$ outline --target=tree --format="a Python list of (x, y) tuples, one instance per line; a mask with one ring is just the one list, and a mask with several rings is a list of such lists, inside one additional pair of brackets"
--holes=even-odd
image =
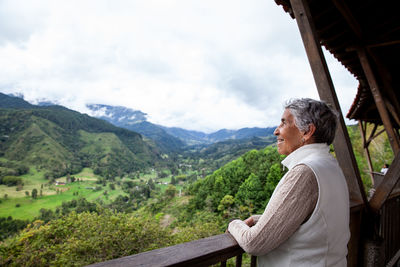
[(2, 183), (8, 186), (11, 186), (22, 185), (22, 178), (14, 176), (6, 176), (2, 179)]
[(158, 174), (158, 178), (164, 178), (168, 177), (168, 173), (166, 171), (162, 171)]
[(153, 180), (153, 179), (150, 178), (148, 182), (149, 188), (152, 190), (156, 189), (155, 188), (155, 184)]
[[(273, 192), (276, 186), (279, 182), (283, 175), (283, 172), (280, 164), (278, 163), (276, 163), (271, 166), (271, 167), (266, 180), (264, 188), (266, 195), (266, 200), (268, 201), (272, 195)], [(266, 202), (265, 205), (267, 204)]]
[[(114, 258), (118, 258), (169, 245), (173, 242), (174, 238), (170, 231), (161, 227), (151, 218), (139, 217), (131, 214), (115, 213), (105, 210), (101, 214), (85, 212), (79, 214), (72, 212), (61, 219), (51, 220), (47, 224), (39, 219), (35, 221), (20, 234), (15, 236), (6, 244), (0, 244), (0, 261), (7, 258), (7, 264), (11, 266), (63, 266), (72, 264), (80, 266), (85, 266), (92, 263), (105, 261)], [(46, 214), (41, 213), (50, 219), (53, 214)]]
[(32, 198), (36, 199), (37, 198), (38, 190), (35, 188), (34, 188), (31, 193)]
[(256, 210), (261, 211), (264, 209), (263, 204), (264, 206), (266, 196), (261, 182), (259, 178), (254, 174), (252, 173), (245, 181), (240, 187), (235, 197), (241, 205), (246, 206), (254, 207), (255, 209)]
[(173, 176), (172, 175), (170, 183), (173, 185), (175, 185), (177, 183), (175, 177)]
[(167, 190), (166, 188), (165, 195), (169, 198), (173, 198), (175, 195), (177, 191), (175, 186), (174, 186), (170, 184), (169, 186), (168, 184)]
[(223, 212), (224, 217), (228, 217), (232, 214), (233, 210), (233, 208), (235, 201), (234, 197), (230, 195), (225, 195), (223, 199), (221, 200), (219, 205), (218, 206), (218, 210), (221, 212)]

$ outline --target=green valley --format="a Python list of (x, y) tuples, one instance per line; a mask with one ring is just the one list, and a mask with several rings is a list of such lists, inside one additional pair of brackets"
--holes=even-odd
[[(280, 162), (284, 158), (277, 153), (272, 135), (224, 140), (211, 144), (200, 144), (185, 146), (159, 131), (155, 139), (137, 133), (59, 106), (36, 106), (0, 93), (0, 266), (81, 266), (218, 234), (223, 233), (231, 218), (245, 218), (251, 214), (262, 213), (275, 187), (285, 172)], [(370, 188), (369, 176), (366, 163), (361, 156), (363, 152), (361, 138), (356, 126), (347, 126), (366, 189)], [(374, 140), (373, 152), (377, 155), (373, 160), (375, 169), (392, 157), (386, 136)], [(230, 131), (219, 131), (220, 135), (225, 136)], [(245, 265), (250, 261), (244, 258)], [(164, 143), (173, 140), (169, 145)]]

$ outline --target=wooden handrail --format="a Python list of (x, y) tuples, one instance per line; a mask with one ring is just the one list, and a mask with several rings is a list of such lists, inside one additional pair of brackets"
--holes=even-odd
[[(238, 257), (236, 260), (236, 266), (241, 266), (241, 256), (244, 252), (230, 233), (226, 233), (172, 246), (149, 251), (116, 259), (89, 265), (91, 267), (116, 267), (151, 266), (208, 266), (213, 264), (222, 263), (222, 267), (225, 261), (234, 257)], [(351, 213), (357, 212), (364, 206), (360, 203), (351, 203)], [(256, 266), (256, 257), (251, 255), (251, 266)]]
[(126, 267), (135, 266), (206, 266), (222, 262), (230, 258), (243, 254), (244, 252), (233, 237), (228, 233), (218, 235), (172, 246), (141, 253), (95, 264), (89, 266), (96, 267), (106, 267), (111, 266), (115, 267), (122, 266)]
[[(221, 263), (221, 266), (226, 266), (226, 261), (231, 258), (236, 257), (236, 266), (241, 266), (242, 262), (242, 254), (245, 253), (240, 247), (232, 235), (226, 233), (172, 246), (158, 249), (124, 257), (94, 264), (88, 266), (93, 267), (112, 267), (152, 266), (206, 266)], [(360, 240), (361, 236), (360, 227), (362, 212), (365, 207), (362, 203), (351, 202), (350, 206), (351, 219), (350, 226), (352, 234), (349, 244), (348, 266), (358, 266), (359, 260), (358, 248), (360, 247)], [(389, 195), (388, 199), (400, 198), (400, 192)], [(256, 257), (251, 255), (251, 267), (256, 267)], [(390, 245), (391, 250), (398, 249), (398, 243)], [(390, 230), (394, 227), (389, 229), (389, 234), (391, 234)], [(394, 254), (388, 256), (393, 257)]]

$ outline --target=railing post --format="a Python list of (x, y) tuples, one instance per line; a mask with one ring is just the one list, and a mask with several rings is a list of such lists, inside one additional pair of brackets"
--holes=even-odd
[(236, 259), (236, 267), (241, 267), (242, 265), (242, 255), (244, 254), (241, 254), (237, 256)]
[(257, 263), (257, 257), (252, 255), (251, 258), (251, 265), (249, 266), (253, 267), (256, 267)]

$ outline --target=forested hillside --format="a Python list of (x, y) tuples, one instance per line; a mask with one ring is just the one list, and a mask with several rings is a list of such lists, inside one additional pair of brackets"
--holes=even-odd
[(80, 266), (183, 242), (222, 233), (231, 217), (239, 217), (244, 218), (254, 212), (261, 212), (268, 200), (273, 190), (283, 173), (280, 163), (281, 158), (274, 147), (268, 147), (260, 151), (252, 150), (203, 179), (196, 182), (180, 196), (172, 184), (164, 191), (159, 191), (154, 187), (149, 187), (151, 198), (138, 210), (129, 209), (130, 197), (117, 198), (113, 203), (107, 205), (99, 203), (92, 205), (85, 201), (67, 203), (61, 208), (62, 212), (58, 213), (43, 211), (39, 221), (34, 222), (19, 234), (0, 243), (1, 264), (8, 265), (50, 266), (55, 265), (76, 265)]
[[(59, 177), (69, 173), (76, 173), (85, 167), (92, 167), (96, 173), (106, 177), (132, 173), (158, 164), (163, 161), (159, 151), (155, 146), (145, 142), (140, 134), (116, 127), (104, 121), (87, 116), (60, 106), (37, 107), (18, 101), (17, 105), (12, 108), (12, 101), (16, 102), (15, 98), (2, 96), (3, 104), (8, 103), (8, 109), (1, 109), (0, 118), (0, 155), (3, 166), (0, 170), (0, 176), (22, 174), (11, 166), (23, 165), (25, 169), (30, 166), (34, 166), (39, 170), (46, 169), (48, 177)], [(5, 98), (11, 99), (11, 103), (4, 101)]]
[(276, 185), (284, 173), (280, 161), (284, 158), (277, 153), (276, 147), (268, 147), (262, 150), (253, 150), (248, 152), (241, 157), (227, 164), (202, 180), (196, 182), (190, 188), (190, 193), (194, 196), (191, 200), (191, 204), (197, 209), (202, 209), (206, 208), (212, 211), (227, 211), (238, 210), (242, 211), (236, 215), (244, 216), (243, 212), (249, 214), (254, 212), (261, 213), (264, 209)]

